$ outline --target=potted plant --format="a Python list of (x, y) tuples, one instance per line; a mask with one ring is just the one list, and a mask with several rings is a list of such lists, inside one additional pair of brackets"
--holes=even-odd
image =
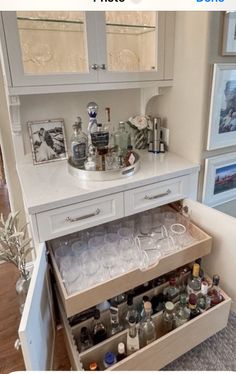
[(31, 238), (26, 238), (26, 230), (27, 224), (20, 228), (19, 223), (18, 217), (20, 212), (10, 213), (5, 221), (2, 213), (0, 216), (0, 260), (12, 263), (16, 266), (19, 272), (19, 278), (16, 284), (16, 291), (18, 295), (19, 299), (20, 309), (20, 313), (22, 314), (27, 293), (29, 287), (30, 279), (30, 274), (26, 266), (26, 259), (28, 255), (33, 249), (31, 245)]

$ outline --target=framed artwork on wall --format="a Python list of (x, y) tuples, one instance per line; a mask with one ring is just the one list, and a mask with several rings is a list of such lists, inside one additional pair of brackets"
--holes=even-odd
[(226, 12), (224, 16), (223, 38), (223, 42), (222, 55), (236, 55), (236, 12)]
[(205, 167), (205, 171), (203, 191), (203, 203), (209, 206), (216, 206), (224, 203), (228, 201), (236, 199), (236, 152), (226, 154), (206, 159)]
[(35, 121), (31, 121), (27, 123), (30, 137), (33, 160), (34, 165), (41, 164), (61, 160), (68, 159), (67, 150), (65, 134), (64, 125), (64, 119), (49, 119), (51, 120)]
[(210, 109), (209, 124), (207, 147), (207, 150), (211, 150), (236, 145), (236, 64), (232, 64), (215, 64), (214, 66), (212, 88)]

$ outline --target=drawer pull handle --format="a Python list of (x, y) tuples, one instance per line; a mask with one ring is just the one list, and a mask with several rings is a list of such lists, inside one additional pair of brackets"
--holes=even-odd
[(71, 223), (86, 219), (96, 216), (101, 213), (100, 209), (98, 209), (93, 213), (89, 214), (79, 217), (75, 218), (67, 217), (65, 220), (65, 222), (67, 222)]
[(150, 196), (146, 195), (144, 199), (147, 200), (152, 200), (167, 196), (170, 194), (171, 194), (171, 190), (169, 189), (164, 193), (162, 193), (154, 196)]

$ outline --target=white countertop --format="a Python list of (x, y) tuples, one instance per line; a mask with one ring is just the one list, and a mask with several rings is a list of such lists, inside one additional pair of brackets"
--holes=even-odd
[(60, 161), (39, 165), (33, 165), (32, 158), (27, 155), (24, 162), (17, 165), (18, 174), (23, 192), (26, 207), (29, 213), (32, 214), (67, 205), (88, 200), (110, 194), (146, 185), (167, 179), (173, 178), (192, 173), (199, 172), (199, 165), (190, 162), (170, 152), (156, 155), (145, 151), (138, 151), (141, 157), (141, 163), (139, 171), (132, 176), (123, 179), (119, 179), (111, 181), (95, 182), (82, 181), (68, 173), (67, 161)]

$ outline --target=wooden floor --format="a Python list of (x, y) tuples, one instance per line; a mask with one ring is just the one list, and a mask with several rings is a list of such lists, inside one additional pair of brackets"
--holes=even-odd
[[(0, 339), (0, 374), (7, 374), (14, 371), (26, 370), (25, 369), (21, 348), (18, 352), (14, 347), (14, 344), (18, 336), (17, 332), (18, 330), (20, 319), (19, 309), (16, 296), (15, 289), (16, 280), (18, 279), (19, 275), (17, 270), (14, 265), (7, 263), (2, 263), (0, 266)], [(56, 352), (54, 366), (54, 370), (70, 370), (70, 366), (61, 330), (57, 333), (56, 346)], [(0, 184), (0, 210), (4, 215), (6, 217), (10, 210), (7, 190), (6, 186)]]

